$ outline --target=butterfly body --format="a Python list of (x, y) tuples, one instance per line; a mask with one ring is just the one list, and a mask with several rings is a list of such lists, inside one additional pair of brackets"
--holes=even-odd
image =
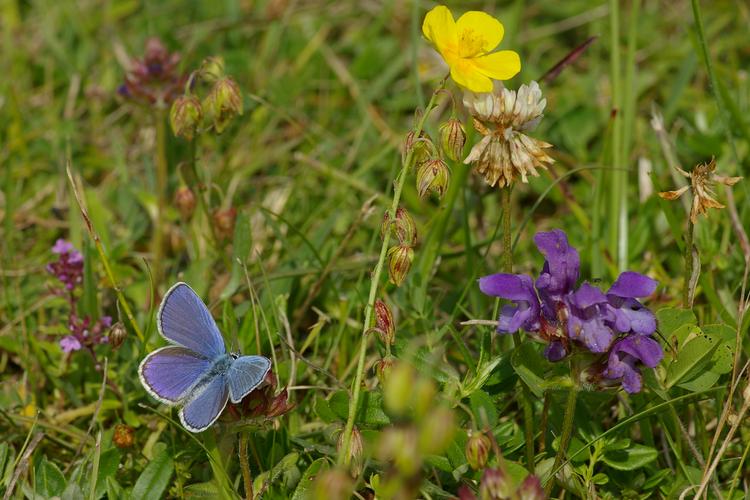
[(146, 391), (158, 401), (168, 405), (182, 405), (178, 415), (183, 425), (192, 432), (201, 432), (215, 422), (228, 402), (238, 403), (249, 393), (261, 384), (270, 369), (270, 360), (262, 356), (245, 356), (227, 352), (221, 335), (209, 311), (194, 291), (186, 283), (177, 283), (165, 295), (157, 315), (158, 332), (171, 344), (154, 351), (144, 358), (139, 367), (139, 377)]

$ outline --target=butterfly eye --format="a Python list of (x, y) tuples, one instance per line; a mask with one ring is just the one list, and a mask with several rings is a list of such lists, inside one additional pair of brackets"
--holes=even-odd
[(235, 360), (240, 357), (240, 353), (238, 352), (230, 352), (230, 357), (231, 355), (232, 359), (236, 359)]

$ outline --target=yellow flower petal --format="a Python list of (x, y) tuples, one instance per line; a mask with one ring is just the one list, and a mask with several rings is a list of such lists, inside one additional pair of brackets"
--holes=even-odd
[(505, 50), (493, 53), (482, 57), (476, 58), (472, 60), (478, 70), (486, 76), (493, 79), (500, 80), (507, 80), (518, 74), (521, 68), (520, 57), (515, 51)]
[(441, 54), (445, 55), (446, 50), (455, 50), (457, 43), (457, 35), (456, 24), (450, 10), (446, 7), (441, 5), (434, 8), (427, 13), (423, 22), (422, 30), (425, 37), (434, 44)]
[(504, 29), (502, 24), (498, 20), (483, 12), (477, 11), (470, 11), (463, 14), (456, 23), (456, 28), (458, 36), (459, 54), (462, 57), (476, 57), (490, 52), (496, 48), (500, 43), (504, 34)]
[(475, 93), (491, 92), (493, 89), (493, 83), (488, 77), (484, 75), (472, 64), (471, 60), (460, 60), (455, 64), (451, 66), (451, 77), (457, 84)]

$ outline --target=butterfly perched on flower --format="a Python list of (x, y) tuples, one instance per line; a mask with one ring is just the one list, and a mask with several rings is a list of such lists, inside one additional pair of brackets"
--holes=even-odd
[(164, 297), (157, 314), (157, 326), (159, 334), (171, 344), (154, 351), (145, 357), (139, 367), (139, 375), (142, 385), (154, 399), (171, 406), (180, 405), (179, 418), (185, 428), (192, 432), (202, 432), (215, 422), (224, 409), (228, 400), (236, 404), (261, 384), (272, 366), (268, 358), (256, 355), (244, 356), (227, 352), (222, 336), (207, 307), (196, 293), (185, 283), (180, 282), (171, 287)]

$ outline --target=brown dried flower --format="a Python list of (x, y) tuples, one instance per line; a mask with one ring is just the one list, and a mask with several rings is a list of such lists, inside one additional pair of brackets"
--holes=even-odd
[(660, 192), (659, 196), (664, 199), (669, 200), (676, 200), (690, 188), (693, 194), (693, 200), (690, 212), (690, 219), (693, 224), (696, 224), (698, 215), (707, 213), (708, 208), (715, 208), (720, 209), (725, 207), (715, 199), (714, 184), (719, 183), (729, 186), (733, 185), (740, 181), (743, 177), (728, 177), (715, 174), (716, 164), (715, 159), (712, 158), (710, 162), (697, 165), (691, 172), (686, 172), (678, 167), (674, 167), (684, 176), (690, 179), (690, 184), (673, 191)]
[(520, 176), (522, 182), (528, 183), (528, 175), (538, 176), (537, 168), (546, 169), (554, 160), (543, 151), (553, 145), (530, 137), (525, 133), (534, 129), (541, 120), (546, 102), (536, 81), (528, 85), (523, 85), (516, 91), (499, 87), (492, 93), (475, 94), (467, 92), (464, 97), (464, 104), (472, 114), (474, 127), (484, 136), (472, 149), (464, 163), (473, 164), (476, 171), (483, 176), (488, 184), (502, 188), (513, 183), (516, 177)]

